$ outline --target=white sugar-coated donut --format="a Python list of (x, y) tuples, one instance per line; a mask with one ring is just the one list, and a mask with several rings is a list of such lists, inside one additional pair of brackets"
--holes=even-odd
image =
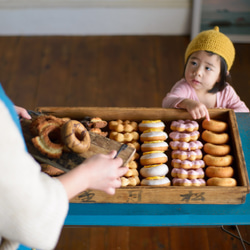
[(202, 136), (201, 136), (204, 141), (215, 144), (225, 144), (229, 141), (229, 137), (228, 133), (217, 133), (207, 130), (206, 130), (202, 132)]
[(192, 169), (204, 168), (205, 166), (205, 164), (203, 160), (197, 160), (193, 161), (185, 160), (176, 159), (172, 159), (171, 164), (174, 168)]
[(177, 141), (171, 141), (169, 144), (172, 150), (185, 150), (189, 151), (198, 149), (202, 149), (203, 145), (202, 142), (198, 141), (185, 142)]
[(223, 167), (231, 165), (233, 161), (233, 157), (232, 155), (220, 156), (215, 156), (208, 154), (206, 154), (203, 158), (204, 161), (207, 166), (212, 166)]
[(169, 178), (165, 177), (149, 177), (141, 180), (141, 185), (144, 186), (170, 186), (171, 182), (170, 182)]
[(187, 151), (179, 150), (175, 150), (171, 152), (171, 155), (173, 159), (188, 160), (194, 161), (192, 160), (198, 160), (202, 159), (202, 157), (203, 155), (201, 150), (199, 149), (195, 149), (197, 150)]
[(180, 168), (181, 169), (176, 168), (173, 168), (171, 172), (171, 176), (175, 178), (190, 179), (197, 179), (204, 178), (204, 170), (201, 168), (194, 170), (195, 169), (187, 170)]
[(150, 151), (148, 152), (144, 152), (142, 156), (140, 157), (140, 161), (141, 165), (145, 166), (146, 165), (150, 165), (166, 163), (168, 161), (168, 157), (167, 156), (164, 152), (158, 151)]
[(152, 165), (144, 166), (144, 167), (140, 169), (140, 174), (144, 177), (149, 177), (160, 176), (164, 176), (168, 173), (169, 169), (167, 165), (165, 164), (155, 164), (157, 165)]
[(230, 166), (226, 167), (222, 167), (208, 166), (205, 171), (207, 177), (214, 177), (229, 178), (233, 177), (234, 173), (234, 169)]
[(163, 131), (165, 127), (165, 124), (160, 120), (143, 120), (140, 124), (139, 122), (139, 126), (138, 126), (140, 131), (142, 132), (146, 130), (154, 128), (159, 129)]
[(187, 132), (181, 132), (173, 131), (175, 132), (171, 132), (169, 135), (170, 138), (175, 141), (180, 141), (185, 142), (196, 141), (199, 137), (200, 134), (199, 131)]
[(206, 181), (203, 179), (190, 179), (192, 180), (187, 179), (177, 178), (173, 178), (172, 182), (173, 184), (173, 186), (204, 186), (206, 185)]
[(191, 132), (195, 131), (199, 129), (199, 125), (198, 122), (191, 120), (180, 120), (176, 121), (173, 121), (170, 126), (170, 129), (174, 131), (185, 132), (183, 131), (187, 132)]
[(144, 141), (144, 142), (141, 146), (141, 150), (142, 152), (151, 151), (164, 151), (168, 150), (168, 143), (165, 141)]
[(142, 142), (147, 141), (155, 141), (159, 140), (161, 141), (165, 141), (168, 137), (167, 133), (161, 130), (157, 129), (147, 129), (149, 130), (145, 130), (140, 136), (140, 139)]
[(212, 119), (209, 120), (209, 122), (206, 118), (202, 123), (202, 127), (207, 130), (220, 133), (226, 131), (228, 127), (228, 124), (225, 122)]
[(226, 144), (217, 145), (215, 144), (209, 143), (205, 143), (203, 148), (205, 153), (217, 156), (221, 156), (226, 155), (230, 153), (231, 149), (230, 145)]
[(210, 186), (217, 186), (232, 187), (237, 185), (237, 183), (236, 179), (232, 178), (226, 178), (212, 177), (207, 180), (207, 185)]

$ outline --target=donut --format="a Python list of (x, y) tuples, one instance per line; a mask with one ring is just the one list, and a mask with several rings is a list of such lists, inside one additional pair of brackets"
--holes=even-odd
[(236, 179), (232, 178), (226, 178), (212, 177), (207, 180), (207, 185), (210, 186), (219, 186), (232, 187), (237, 185), (237, 183)]
[(228, 127), (228, 124), (225, 122), (212, 119), (209, 120), (209, 122), (207, 119), (203, 120), (202, 125), (203, 128), (210, 131), (220, 133), (226, 131)]
[(62, 139), (67, 148), (71, 150), (76, 153), (82, 153), (88, 150), (90, 146), (91, 141), (89, 133), (82, 123), (78, 121), (74, 120), (71, 120), (67, 122), (62, 126), (61, 131)]
[(138, 132), (134, 131), (130, 132), (122, 133), (114, 131), (110, 132), (109, 138), (122, 143), (126, 143), (134, 141), (137, 141), (139, 139), (139, 135)]
[(230, 145), (226, 144), (217, 145), (215, 144), (209, 143), (205, 143), (203, 148), (205, 153), (210, 154), (216, 156), (221, 156), (226, 155), (230, 153), (231, 149)]
[(206, 130), (202, 132), (202, 136), (201, 136), (204, 141), (214, 144), (226, 144), (229, 140), (229, 135), (226, 133), (217, 133), (207, 130)]
[(156, 141), (160, 140), (161, 141), (165, 141), (168, 137), (167, 133), (159, 129), (153, 129), (155, 128), (146, 130), (140, 135), (140, 139), (142, 142), (147, 141)]
[(233, 161), (233, 157), (232, 155), (220, 156), (215, 156), (208, 154), (206, 154), (203, 158), (204, 161), (207, 166), (211, 166), (224, 167), (231, 165)]
[(205, 166), (205, 164), (203, 160), (197, 160), (193, 161), (185, 160), (176, 159), (172, 159), (171, 164), (174, 168), (192, 169), (204, 168)]
[(139, 174), (137, 170), (138, 169), (128, 169), (127, 173), (124, 175), (125, 177), (138, 176)]
[(164, 141), (144, 141), (144, 142), (141, 146), (141, 150), (142, 152), (151, 151), (164, 151), (168, 150), (168, 143)]
[(144, 179), (141, 180), (141, 185), (144, 186), (170, 186), (171, 183), (170, 182), (169, 178), (168, 178), (164, 176), (158, 177), (160, 176), (155, 176), (157, 177), (148, 177)]
[(171, 172), (171, 176), (175, 178), (190, 179), (204, 178), (204, 172), (202, 168), (199, 168), (195, 170), (191, 169), (192, 170), (187, 170), (180, 168), (173, 168)]
[(66, 172), (62, 170), (52, 166), (48, 164), (41, 164), (41, 171), (49, 175), (54, 177), (57, 176), (61, 175), (65, 173)]
[(170, 129), (174, 131), (185, 132), (191, 132), (195, 131), (199, 129), (199, 125), (198, 122), (190, 120), (179, 120), (177, 121), (172, 121), (171, 126), (170, 124)]
[(172, 150), (184, 150), (189, 151), (198, 149), (202, 149), (203, 145), (202, 142), (198, 141), (185, 142), (175, 141), (171, 141), (169, 144)]
[(129, 178), (122, 176), (124, 177), (119, 178), (121, 179), (121, 187), (130, 186), (137, 186), (140, 182), (140, 180), (138, 176), (127, 177)]
[(190, 132), (180, 132), (174, 131), (169, 134), (169, 137), (174, 141), (188, 142), (192, 141), (196, 141), (199, 137), (200, 134), (199, 131), (195, 131), (188, 133)]
[(230, 166), (226, 167), (222, 167), (208, 166), (205, 171), (207, 177), (215, 177), (228, 178), (233, 177), (234, 173), (234, 169)]
[(132, 160), (128, 162), (126, 166), (130, 169), (137, 169), (138, 165), (138, 163), (136, 161)]
[(138, 127), (137, 123), (134, 121), (125, 120), (127, 121), (117, 120), (115, 120), (117, 121), (110, 121), (109, 124), (109, 129), (112, 131), (129, 133), (133, 131), (136, 131)]
[(190, 179), (192, 180), (187, 179), (177, 178), (173, 178), (172, 182), (173, 184), (173, 186), (204, 186), (206, 185), (206, 181), (203, 179)]
[(171, 155), (173, 159), (188, 160), (192, 160), (190, 161), (197, 160), (203, 159), (202, 158), (202, 153), (200, 149), (196, 149), (198, 150), (189, 151), (177, 150), (172, 151)]
[(165, 127), (165, 124), (160, 120), (142, 120), (139, 124), (138, 126), (140, 131), (142, 132), (146, 130), (156, 128), (154, 129), (159, 129), (163, 131)]
[(167, 156), (164, 152), (160, 151), (150, 151), (148, 152), (144, 152), (142, 156), (140, 157), (140, 161), (141, 165), (145, 166), (146, 165), (150, 165), (166, 163), (168, 161), (168, 157)]
[(130, 141), (132, 142), (128, 142), (127, 145), (131, 147), (136, 149), (136, 151), (139, 151), (141, 148), (141, 146), (139, 142), (137, 141)]
[(144, 177), (149, 177), (160, 176), (164, 176), (168, 173), (169, 169), (167, 165), (165, 164), (157, 164), (153, 165), (149, 165), (145, 166), (144, 167), (140, 169), (140, 174)]
[(60, 158), (63, 152), (63, 148), (64, 146), (61, 140), (60, 129), (60, 125), (58, 124), (53, 124), (55, 125), (50, 125), (45, 127), (40, 133), (41, 134), (31, 139), (34, 146), (36, 148), (43, 154), (51, 158)]

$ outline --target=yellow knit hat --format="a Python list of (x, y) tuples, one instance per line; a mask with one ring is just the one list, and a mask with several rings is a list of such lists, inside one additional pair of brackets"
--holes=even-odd
[(225, 35), (223, 33), (219, 32), (219, 28), (220, 27), (216, 26), (211, 30), (207, 30), (200, 33), (190, 42), (186, 50), (185, 55), (185, 64), (187, 61), (189, 56), (193, 53), (200, 50), (209, 51), (217, 54), (221, 56), (226, 62), (229, 71), (233, 63), (235, 56), (235, 49), (233, 44), (229, 38)]

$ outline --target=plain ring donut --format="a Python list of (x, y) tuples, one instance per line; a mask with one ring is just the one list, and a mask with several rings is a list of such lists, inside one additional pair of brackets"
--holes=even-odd
[(237, 181), (233, 178), (226, 178), (212, 177), (207, 180), (207, 185), (210, 186), (219, 186), (232, 187), (237, 185)]
[(230, 145), (226, 144), (216, 145), (217, 144), (207, 143), (205, 144), (204, 145), (203, 149), (205, 153), (217, 156), (221, 156), (226, 155), (230, 153), (231, 149)]
[(220, 156), (215, 156), (208, 154), (206, 154), (203, 158), (204, 161), (207, 166), (212, 166), (223, 167), (231, 165), (233, 161), (233, 157), (232, 155)]
[(202, 125), (203, 128), (210, 131), (220, 133), (226, 131), (228, 127), (228, 124), (225, 122), (212, 119), (209, 120), (209, 122), (207, 119), (203, 120)]
[(204, 130), (206, 131), (203, 131), (202, 135), (202, 139), (207, 142), (215, 144), (224, 144), (228, 142), (229, 140), (229, 135), (226, 133), (216, 133), (208, 130)]
[(233, 177), (234, 173), (234, 169), (230, 166), (226, 167), (222, 167), (208, 166), (205, 171), (207, 177), (212, 178), (210, 177), (215, 177), (228, 178)]
[(89, 133), (82, 123), (78, 121), (74, 120), (70, 120), (63, 125), (61, 130), (62, 134), (62, 138), (64, 142), (65, 145), (74, 152), (77, 153), (82, 153), (88, 150), (90, 146), (91, 139)]

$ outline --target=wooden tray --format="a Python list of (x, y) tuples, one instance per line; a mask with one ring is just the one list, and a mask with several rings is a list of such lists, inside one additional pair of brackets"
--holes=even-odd
[[(71, 200), (72, 203), (144, 203), (167, 204), (239, 204), (244, 203), (247, 193), (249, 193), (249, 181), (238, 129), (236, 118), (234, 111), (225, 109), (210, 109), (209, 112), (211, 118), (225, 121), (229, 124), (230, 144), (232, 148), (232, 153), (234, 157), (234, 162), (232, 166), (235, 170), (235, 177), (238, 183), (236, 187), (214, 187), (210, 186), (200, 187), (178, 187), (174, 186), (166, 187), (146, 187), (142, 186), (130, 187), (124, 187), (117, 189), (116, 194), (112, 196), (100, 191), (91, 190), (87, 190)], [(165, 122), (166, 126), (166, 132), (170, 133), (170, 124), (173, 120), (184, 119), (191, 119), (189, 113), (184, 110), (178, 109), (148, 108), (138, 108), (86, 107), (38, 107), (37, 111), (61, 117), (70, 117), (73, 119), (81, 119), (86, 116), (94, 117), (98, 116), (107, 121), (119, 119), (126, 120), (133, 120), (139, 122), (144, 119), (159, 119)], [(170, 149), (166, 152), (170, 156)], [(202, 120), (198, 120), (199, 124), (201, 124)], [(169, 172), (168, 177), (172, 179)], [(171, 169), (170, 163), (167, 164)], [(200, 132), (202, 132), (201, 125)], [(169, 143), (169, 139), (166, 141)]]

